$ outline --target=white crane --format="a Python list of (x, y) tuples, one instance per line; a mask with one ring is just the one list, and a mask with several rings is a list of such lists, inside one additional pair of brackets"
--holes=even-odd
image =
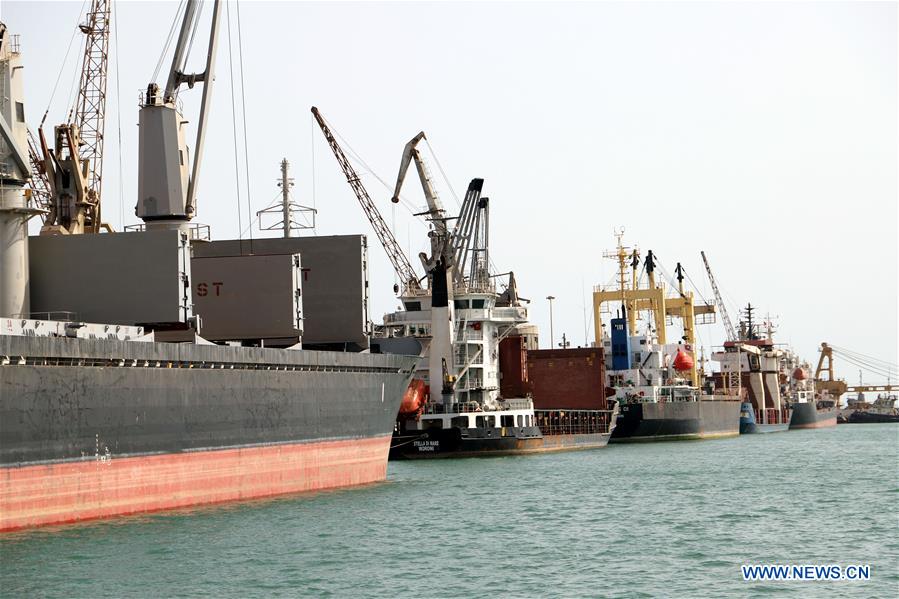
[[(199, 16), (199, 0), (187, 0), (181, 27), (166, 85), (162, 91), (154, 81), (148, 85), (139, 114), (139, 167), (137, 216), (144, 220), (148, 228), (168, 228), (185, 229), (196, 212), (197, 185), (213, 79), (221, 0), (214, 1), (205, 69), (202, 73), (185, 74), (188, 50)], [(192, 166), (184, 136), (184, 119), (177, 107), (177, 94), (183, 84), (191, 88), (198, 82), (204, 83)]]
[(711, 284), (715, 298), (716, 303), (720, 312), (725, 329), (728, 341), (739, 341), (739, 337), (731, 321), (722, 297), (719, 290), (704, 251), (701, 251), (701, 254), (709, 280)]

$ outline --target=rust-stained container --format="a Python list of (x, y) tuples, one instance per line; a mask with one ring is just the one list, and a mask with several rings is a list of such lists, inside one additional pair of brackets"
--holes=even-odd
[(535, 409), (551, 410), (568, 409), (608, 410), (605, 392), (605, 377), (604, 356), (602, 348), (570, 348), (562, 349), (527, 351), (526, 370), (528, 377), (528, 388), (532, 395)]
[(528, 384), (527, 353), (525, 338), (519, 335), (513, 335), (502, 339), (499, 346), (499, 365), (501, 377), (500, 384), (500, 391), (503, 398), (524, 397), (529, 390)]

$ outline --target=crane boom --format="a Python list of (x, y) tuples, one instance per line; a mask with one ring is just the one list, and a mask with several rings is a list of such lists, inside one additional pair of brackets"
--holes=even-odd
[(102, 184), (103, 148), (104, 136), (110, 18), (111, 14), (111, 2), (107, 0), (93, 0), (91, 9), (87, 14), (86, 22), (79, 27), (86, 36), (79, 95), (77, 100), (73, 122), (79, 129), (81, 145), (79, 153), (82, 160), (88, 162), (88, 193), (99, 199)]
[(391, 202), (399, 203), (399, 196), (410, 162), (414, 160), (422, 187), (428, 206), (428, 212), (438, 232), (444, 234), (448, 233), (445, 217), (445, 210), (434, 188), (431, 175), (425, 161), (416, 147), (419, 141), (426, 138), (423, 130), (410, 140), (405, 146), (394, 192)]
[(396, 273), (405, 286), (412, 289), (421, 289), (420, 284), (417, 276), (410, 262), (387, 225), (349, 161), (343, 152), (334, 136), (316, 107), (312, 107), (312, 112), (344, 174), (355, 194), (382, 245), (386, 251)]
[(738, 341), (739, 337), (731, 321), (709, 264), (704, 251), (700, 251), (705, 267), (706, 271), (714, 293), (716, 303), (721, 314), (722, 320), (725, 327), (726, 333), (729, 341)]
[(44, 174), (49, 194), (49, 211), (41, 234), (68, 234), (99, 233), (102, 226), (109, 228), (101, 222), (101, 194), (109, 35), (111, 8), (111, 0), (93, 0), (84, 22), (79, 27), (85, 38), (84, 54), (78, 96), (66, 123), (54, 127), (53, 149), (48, 145), (42, 129), (39, 130), (43, 160), (39, 168)]
[(39, 145), (29, 127), (27, 134), (28, 138), (28, 150), (31, 169), (31, 178), (25, 187), (31, 191), (31, 197), (32, 205), (42, 210), (41, 216), (43, 220), (50, 208), (51, 200), (50, 185), (45, 171), (40, 153)]

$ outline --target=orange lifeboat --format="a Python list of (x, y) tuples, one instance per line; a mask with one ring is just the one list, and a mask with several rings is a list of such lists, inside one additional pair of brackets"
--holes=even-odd
[(419, 412), (425, 403), (427, 386), (423, 380), (417, 379), (413, 379), (410, 383), (404, 394), (399, 411), (400, 414), (414, 414)]
[(691, 370), (694, 364), (694, 361), (691, 355), (680, 349), (679, 349), (673, 363), (674, 369), (680, 372)]
[(805, 370), (799, 367), (797, 367), (792, 374), (793, 379), (800, 381), (805, 380), (807, 377)]

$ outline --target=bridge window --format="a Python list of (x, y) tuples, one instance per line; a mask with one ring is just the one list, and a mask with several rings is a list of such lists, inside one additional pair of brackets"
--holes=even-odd
[(451, 423), (452, 427), (465, 428), (469, 428), (469, 420), (468, 416), (459, 416), (452, 418)]

